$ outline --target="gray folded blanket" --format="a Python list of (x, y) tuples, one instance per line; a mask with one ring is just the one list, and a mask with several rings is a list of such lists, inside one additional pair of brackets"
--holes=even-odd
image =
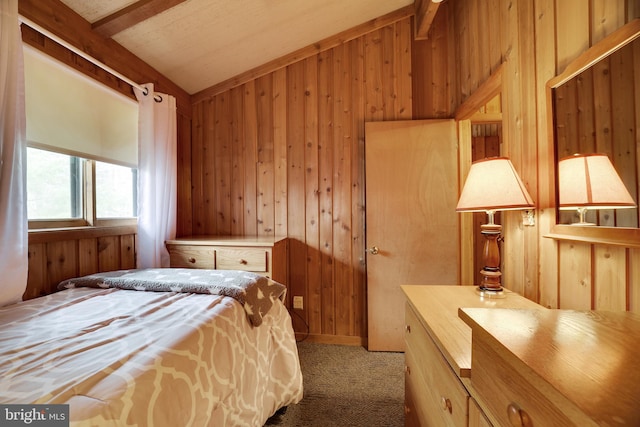
[(231, 270), (218, 270), (171, 268), (151, 268), (145, 269), (120, 270), (93, 274), (63, 281), (58, 286), (59, 290), (77, 287), (108, 288), (115, 288), (127, 290), (150, 291), (181, 292), (219, 295), (232, 297), (242, 304), (252, 325), (259, 326), (262, 322), (263, 317), (273, 305), (274, 301), (278, 298), (284, 302), (286, 287), (279, 283), (257, 274), (245, 271)]

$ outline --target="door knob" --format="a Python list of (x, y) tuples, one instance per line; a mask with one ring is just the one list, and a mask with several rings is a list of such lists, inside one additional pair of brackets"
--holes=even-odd
[(376, 255), (379, 253), (379, 249), (376, 246), (372, 246), (370, 249), (366, 249), (366, 252), (368, 252), (372, 254), (372, 255)]

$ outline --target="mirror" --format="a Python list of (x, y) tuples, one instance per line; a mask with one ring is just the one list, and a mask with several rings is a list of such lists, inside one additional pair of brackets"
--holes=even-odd
[[(636, 129), (640, 122), (640, 37), (640, 20), (634, 20), (592, 47), (567, 66), (566, 70), (547, 84), (552, 113), (556, 168), (557, 179), (557, 163), (560, 159), (576, 154), (604, 153), (608, 156), (635, 202), (640, 200), (639, 166), (640, 160), (640, 147), (636, 147), (640, 139), (640, 130)], [(629, 209), (604, 209), (588, 211), (586, 221), (602, 227), (639, 228), (639, 208)], [(579, 221), (578, 212), (556, 210), (556, 224), (573, 224)], [(556, 178), (556, 207), (558, 191)]]

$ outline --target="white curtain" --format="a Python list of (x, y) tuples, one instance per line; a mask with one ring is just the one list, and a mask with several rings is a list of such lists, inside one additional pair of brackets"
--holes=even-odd
[(28, 225), (26, 195), (26, 127), (24, 95), (24, 74), (22, 44), (18, 12), (18, 0), (0, 0), (0, 240), (0, 306), (20, 301), (27, 285), (28, 267)]
[(139, 104), (138, 193), (138, 219), (137, 268), (169, 267), (169, 255), (165, 245), (165, 240), (175, 238), (176, 230), (177, 154), (176, 99), (168, 94), (155, 93), (153, 84), (145, 84), (144, 91), (134, 88)]

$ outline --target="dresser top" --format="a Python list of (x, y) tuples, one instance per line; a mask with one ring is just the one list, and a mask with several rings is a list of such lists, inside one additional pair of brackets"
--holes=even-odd
[(182, 237), (170, 240), (166, 240), (165, 244), (178, 245), (205, 246), (209, 245), (220, 246), (253, 246), (257, 247), (264, 246), (273, 246), (274, 244), (286, 239), (286, 237), (256, 236), (237, 236), (199, 235), (197, 236), (192, 236)]
[(627, 312), (552, 310), (517, 310), (513, 309), (487, 310), (472, 308), (460, 309), (459, 316), (474, 330), (474, 339), (481, 339), (488, 342), (517, 365), (527, 366), (521, 372), (531, 372), (543, 380), (599, 425), (638, 425), (640, 418), (640, 371), (638, 365), (638, 353), (640, 342), (640, 314)]
[(471, 328), (458, 317), (458, 309), (462, 307), (489, 308), (518, 308), (547, 310), (545, 308), (513, 292), (505, 291), (505, 298), (484, 298), (477, 293), (475, 286), (422, 286), (406, 285), (401, 287), (406, 296), (409, 303), (413, 308), (424, 326), (451, 366), (459, 377), (469, 377), (471, 370)]

